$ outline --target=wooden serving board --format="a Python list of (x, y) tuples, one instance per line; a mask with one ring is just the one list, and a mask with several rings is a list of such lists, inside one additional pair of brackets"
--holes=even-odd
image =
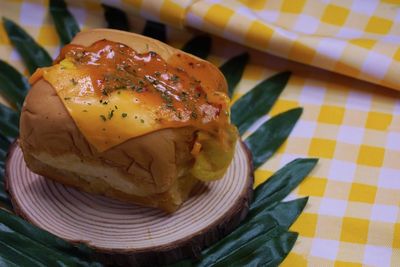
[(250, 153), (242, 142), (238, 143), (233, 161), (223, 179), (213, 182), (198, 185), (193, 191), (192, 195), (176, 213), (167, 214), (157, 209), (142, 207), (117, 201), (97, 195), (88, 194), (52, 181), (30, 171), (26, 166), (21, 149), (16, 141), (12, 146), (8, 155), (6, 173), (6, 186), (11, 196), (15, 212), (37, 226), (73, 243), (84, 243), (96, 251), (98, 257), (110, 263), (122, 265), (156, 265), (173, 262), (183, 258), (199, 256), (202, 248), (208, 246), (232, 231), (247, 214), (253, 186), (253, 173)]

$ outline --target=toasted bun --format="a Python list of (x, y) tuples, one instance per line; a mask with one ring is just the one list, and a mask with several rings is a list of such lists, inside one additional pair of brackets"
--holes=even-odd
[[(57, 181), (90, 192), (98, 193), (119, 199), (153, 207), (157, 207), (169, 212), (176, 210), (187, 197), (191, 189), (196, 184), (197, 180), (186, 171), (193, 163), (194, 159), (190, 152), (193, 146), (195, 129), (191, 127), (158, 130), (148, 134), (130, 139), (103, 152), (98, 152), (85, 138), (75, 124), (53, 87), (43, 79), (39, 79), (33, 85), (24, 102), (20, 122), (20, 143), (28, 167), (33, 171)], [(160, 42), (137, 34), (105, 29), (97, 29), (79, 33), (71, 43), (88, 46), (99, 40), (105, 39), (127, 45), (140, 53), (151, 51), (155, 52), (168, 62), (172, 55), (183, 52)], [(207, 62), (208, 83), (212, 83), (219, 90), (226, 91), (227, 87), (225, 79), (215, 66)], [(205, 62), (197, 57), (189, 55), (196, 62)]]

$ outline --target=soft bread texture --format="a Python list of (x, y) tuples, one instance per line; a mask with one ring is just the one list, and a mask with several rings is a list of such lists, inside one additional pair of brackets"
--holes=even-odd
[[(32, 171), (67, 185), (73, 186), (85, 191), (101, 194), (122, 200), (162, 209), (168, 212), (175, 211), (188, 196), (192, 188), (198, 181), (188, 173), (188, 169), (193, 165), (194, 159), (190, 152), (193, 146), (195, 129), (191, 127), (164, 129), (131, 139), (101, 153), (88, 143), (75, 124), (52, 86), (43, 79), (39, 79), (32, 87), (25, 100), (20, 118), (20, 145), (24, 153), (25, 162)], [(139, 53), (153, 51), (157, 53), (167, 61), (175, 52), (184, 53), (158, 41), (136, 34), (104, 29), (98, 29), (80, 33), (76, 36), (72, 43), (88, 46), (97, 41), (103, 39), (122, 43), (131, 47)], [(207, 62), (208, 74), (207, 83), (214, 88), (226, 92), (226, 82), (223, 76), (216, 67)], [(191, 55), (195, 61), (206, 62)]]

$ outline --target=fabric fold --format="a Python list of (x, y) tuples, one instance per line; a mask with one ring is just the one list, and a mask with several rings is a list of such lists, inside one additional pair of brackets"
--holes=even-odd
[(128, 5), (145, 18), (162, 22), (177, 27), (192, 27), (230, 40), (258, 50), (291, 60), (388, 87), (393, 89), (400, 90), (400, 79), (399, 75), (400, 63), (400, 5), (394, 5), (393, 1), (361, 0), (348, 1), (298, 0), (294, 1), (282, 0), (179, 0), (148, 1), (126, 0), (121, 2), (111, 1), (104, 1), (111, 5)]

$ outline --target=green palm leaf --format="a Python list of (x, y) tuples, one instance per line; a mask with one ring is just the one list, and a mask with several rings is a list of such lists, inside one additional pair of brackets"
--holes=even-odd
[(290, 77), (291, 72), (284, 72), (273, 76), (263, 81), (257, 85), (247, 93), (235, 102), (231, 109), (231, 120), (237, 127), (241, 135), (256, 121), (270, 110), (285, 87)]
[(201, 263), (201, 266), (206, 266), (210, 263), (231, 251), (236, 249), (263, 233), (268, 232), (275, 228), (288, 229), (301, 213), (305, 206), (309, 198), (303, 198), (287, 202), (280, 203), (272, 207), (269, 205), (263, 205), (263, 210), (250, 218), (248, 218), (237, 228), (233, 232), (223, 239), (209, 248), (204, 250), (202, 254), (204, 259)]
[(29, 84), (26, 78), (21, 74), (13, 67), (8, 64), (4, 61), (0, 59), (0, 94), (13, 106), (19, 110), (21, 107), (28, 89), (29, 89)]
[(281, 227), (287, 230), (295, 221), (301, 213), (305, 207), (308, 201), (308, 197), (297, 199), (291, 201), (285, 202), (279, 202), (272, 205), (269, 203), (265, 203), (257, 209), (252, 209), (258, 212), (250, 212), (244, 223), (252, 222), (254, 221), (258, 221), (262, 218), (267, 218), (270, 220), (274, 221)]
[(166, 42), (167, 37), (166, 30), (166, 26), (163, 24), (158, 22), (152, 21), (146, 21), (146, 23), (142, 34), (149, 37), (156, 39), (157, 39), (162, 42)]
[(8, 260), (4, 258), (0, 258), (0, 266), (15, 267), (21, 267), (17, 265), (11, 261)]
[[(236, 266), (252, 266), (250, 262), (256, 262), (260, 266), (265, 266), (274, 262), (280, 263), (281, 259), (283, 259), (291, 249), (299, 235), (297, 233), (287, 232), (277, 229), (270, 233), (265, 233), (252, 240), (236, 251), (232, 252), (223, 259), (212, 265), (213, 267)], [(277, 265), (270, 265), (272, 266), (278, 266)]]
[(45, 265), (36, 260), (29, 257), (25, 256), (22, 249), (17, 247), (17, 248), (14, 247), (0, 240), (0, 256), (1, 258), (11, 262), (17, 266), (38, 266), (45, 267)]
[(73, 245), (60, 238), (57, 237), (48, 232), (30, 224), (21, 218), (4, 211), (0, 211), (0, 222), (5, 225), (11, 228), (15, 231), (21, 234), (34, 241), (46, 246), (50, 248), (56, 249), (64, 253), (68, 254), (73, 255), (82, 259), (90, 259), (91, 255), (91, 250), (85, 246), (81, 245)]
[[(8, 148), (9, 150), (10, 143), (5, 137), (0, 134), (0, 163), (1, 161), (0, 168), (0, 183), (1, 181), (0, 188), (4, 194), (1, 195), (6, 196), (5, 192), (4, 181), (5, 166), (5, 162), (7, 154)], [(7, 198), (8, 200), (8, 195)]]
[[(198, 266), (211, 266), (216, 262), (223, 259), (229, 252), (239, 250), (255, 238), (266, 233), (284, 233), (300, 215), (308, 201), (308, 197), (285, 202), (279, 202), (284, 198), (303, 180), (315, 166), (318, 160), (314, 159), (298, 159), (289, 163), (275, 173), (272, 177), (256, 188), (254, 200), (251, 205), (249, 214), (239, 227), (227, 236), (202, 252), (203, 259), (198, 264)], [(268, 249), (277, 249), (283, 245), (275, 242), (270, 241)], [(180, 266), (191, 266), (189, 261), (183, 261), (171, 266), (177, 267)]]
[[(269, 240), (266, 243), (262, 244), (253, 251), (246, 255), (242, 258), (238, 260), (234, 266), (258, 266), (273, 267), (277, 266), (285, 259), (288, 254), (292, 249), (298, 237), (298, 233), (290, 232), (285, 232), (280, 235)], [(246, 265), (240, 265), (244, 263)]]
[[(12, 204), (7, 193), (5, 191), (4, 181), (0, 181), (0, 210), (2, 207), (8, 210), (13, 210), (12, 208)], [(1, 265), (1, 256), (0, 258), (0, 267)]]
[(241, 79), (242, 76), (244, 72), (245, 67), (249, 59), (249, 55), (248, 53), (244, 53), (230, 59), (226, 62), (220, 67), (221, 72), (223, 73), (227, 81), (228, 87), (228, 91), (229, 97), (232, 97), (234, 92), (235, 88)]
[[(3, 210), (0, 210), (0, 241), (4, 241), (7, 238), (12, 238), (12, 236), (7, 236), (5, 237), (2, 231), (15, 233), (19, 238), (13, 242), (9, 242), (20, 245), (20, 247), (24, 247), (24, 253), (26, 249), (33, 250), (39, 247), (40, 249), (36, 253), (39, 261), (46, 260), (57, 260), (61, 263), (69, 263), (62, 266), (101, 266), (101, 264), (94, 262), (90, 260), (92, 253), (90, 249), (82, 245), (72, 245), (64, 240), (53, 235), (48, 232), (34, 226), (28, 223), (24, 220)], [(47, 251), (48, 258), (42, 258), (42, 251)], [(57, 266), (52, 264), (47, 266)]]
[(26, 94), (26, 93), (30, 87), (29, 83), (26, 77), (24, 76), (18, 71), (13, 67), (4, 61), (0, 59), (0, 73), (1, 73), (8, 77), (10, 81), (12, 81), (21, 92), (21, 93)]
[(3, 135), (0, 134), (0, 161), (4, 161), (6, 158), (7, 152), (9, 148), (10, 144), (10, 141), (6, 139)]
[(64, 0), (51, 0), (49, 5), (50, 13), (53, 19), (58, 34), (62, 45), (70, 43), (73, 37), (80, 31), (79, 26), (77, 22), (68, 9)]
[(264, 233), (275, 231), (279, 227), (274, 220), (268, 220), (271, 216), (266, 216), (259, 220), (255, 221), (242, 225), (226, 237), (222, 239), (218, 242), (210, 247), (204, 250), (202, 253), (203, 260), (197, 266), (208, 266), (222, 259), (229, 254), (229, 252), (237, 250), (253, 239)]
[(33, 240), (13, 230), (12, 228), (0, 223), (0, 244), (6, 245), (0, 251), (0, 256), (6, 258), (12, 250), (17, 253), (13, 256), (19, 255), (20, 260), (23, 260), (23, 266), (93, 266), (98, 266), (98, 264), (86, 262), (62, 253)]
[[(216, 255), (218, 257), (208, 257), (196, 266), (200, 267), (211, 266), (228, 266), (235, 263), (237, 261), (253, 251), (261, 245), (265, 244), (266, 242), (284, 232), (284, 230), (277, 227), (273, 227), (267, 231), (260, 234), (246, 242), (242, 242), (243, 236), (238, 241), (238, 246), (227, 251), (226, 250), (224, 254)], [(206, 260), (207, 264), (203, 264)]]
[(0, 105), (0, 127), (1, 131), (0, 133), (6, 137), (7, 139), (12, 140), (18, 136), (19, 132), (19, 125), (18, 127), (19, 121), (19, 115), (13, 110), (1, 104)]
[(126, 13), (119, 9), (105, 4), (101, 4), (104, 10), (104, 15), (107, 22), (107, 27), (113, 29), (121, 30), (125, 31), (129, 31), (129, 26), (128, 19), (126, 15)]
[(12, 105), (14, 105), (19, 111), (21, 107), (25, 96), (26, 95), (23, 95), (15, 84), (11, 82), (9, 78), (2, 73), (0, 73), (0, 92), (3, 97)]
[(272, 205), (272, 204), (282, 200), (284, 198), (305, 179), (306, 176), (313, 170), (317, 163), (318, 159), (309, 158), (311, 159), (297, 159), (292, 161), (279, 170), (267, 180), (262, 184), (257, 187), (254, 191), (254, 198), (253, 202), (250, 207), (250, 218), (254, 210), (262, 207)]
[(6, 155), (10, 145), (10, 141), (6, 139), (3, 135), (0, 134), (0, 208), (3, 207), (8, 208), (6, 209), (12, 210), (12, 207), (11, 202), (8, 195), (5, 191), (4, 180), (4, 172)]
[(49, 66), (52, 64), (52, 60), (50, 56), (45, 49), (38, 44), (28, 33), (15, 23), (8, 19), (3, 17), (3, 24), (8, 35), (12, 43), (20, 54), (28, 69), (31, 74), (38, 68), (41, 67)]
[(182, 48), (182, 50), (186, 52), (194, 55), (203, 59), (207, 58), (211, 50), (212, 40), (210, 36), (206, 35), (199, 35), (188, 41)]
[(258, 168), (260, 166), (273, 155), (276, 151), (283, 143), (288, 137), (301, 115), (302, 113), (302, 108), (296, 108), (277, 115), (273, 117), (261, 126), (251, 135), (244, 141), (252, 153), (253, 159), (253, 164), (254, 168)]
[[(270, 241), (272, 242), (271, 246), (273, 248), (275, 247), (272, 244), (277, 244), (276, 249), (271, 249), (271, 252), (273, 256), (265, 265), (267, 267), (274, 267), (279, 265), (286, 257), (292, 249), (295, 244), (298, 237), (298, 233), (292, 232), (286, 232)], [(263, 252), (261, 251), (257, 249), (258, 251)], [(257, 257), (256, 254), (255, 257)]]

